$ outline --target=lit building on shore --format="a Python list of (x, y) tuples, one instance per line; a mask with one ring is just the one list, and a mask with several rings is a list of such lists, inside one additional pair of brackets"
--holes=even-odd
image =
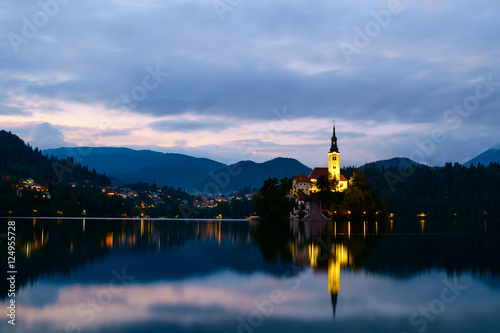
[(331, 179), (337, 179), (337, 186), (331, 191), (338, 191), (342, 192), (346, 190), (348, 185), (348, 181), (340, 172), (340, 152), (338, 148), (335, 125), (335, 122), (333, 125), (333, 134), (331, 140), (331, 146), (328, 155), (328, 167), (315, 167), (308, 177), (304, 174), (301, 174), (294, 178), (293, 179), (293, 193), (298, 195), (302, 193), (308, 195), (319, 191), (317, 184), (318, 178), (323, 175)]

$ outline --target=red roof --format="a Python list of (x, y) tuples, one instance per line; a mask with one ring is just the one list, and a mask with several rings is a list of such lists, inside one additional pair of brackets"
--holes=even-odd
[[(316, 179), (320, 176), (323, 175), (328, 175), (328, 168), (322, 167), (315, 167), (309, 176), (309, 179), (314, 180), (312, 179)], [(347, 181), (346, 177), (345, 176), (341, 174), (340, 177), (340, 181)]]
[(324, 175), (328, 175), (328, 168), (324, 167), (315, 167), (309, 176), (309, 179), (314, 180), (312, 179), (317, 179), (319, 176)]
[(308, 177), (308, 175), (307, 177), (304, 173), (300, 174), (296, 177), (295, 178), (296, 182), (308, 182), (310, 181)]

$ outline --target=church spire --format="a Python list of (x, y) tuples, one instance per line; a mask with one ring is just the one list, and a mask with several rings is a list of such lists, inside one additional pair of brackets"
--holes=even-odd
[(333, 135), (331, 139), (331, 144), (330, 153), (335, 152), (339, 153), (339, 150), (337, 144), (337, 139), (335, 129), (335, 120), (333, 123)]
[(336, 309), (337, 305), (338, 293), (331, 293), (331, 301), (333, 308), (333, 316), (335, 320)]

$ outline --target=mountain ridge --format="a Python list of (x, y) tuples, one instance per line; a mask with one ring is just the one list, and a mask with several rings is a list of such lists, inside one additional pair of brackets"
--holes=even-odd
[(406, 168), (414, 166), (425, 166), (422, 164), (405, 157), (395, 157), (388, 159), (375, 161), (367, 163), (359, 167), (362, 170), (369, 165), (375, 164), (376, 167), (380, 169), (382, 167), (386, 169), (391, 166), (394, 166)]
[[(228, 192), (236, 191), (247, 186), (258, 188), (262, 186), (263, 181), (269, 178), (276, 178), (280, 179), (286, 177), (294, 177), (301, 173), (310, 173), (312, 169), (293, 158), (277, 157), (262, 163), (258, 163), (250, 160), (242, 161), (232, 164), (210, 175), (200, 184), (200, 188), (203, 188), (204, 192), (213, 193), (218, 191), (212, 191), (218, 189)], [(223, 176), (225, 180), (221, 178)]]
[(487, 166), (488, 165), (492, 162), (495, 163), (500, 163), (500, 146), (496, 146), (491, 148), (487, 150), (468, 161), (462, 164), (469, 167), (473, 165), (478, 165), (476, 164), (480, 163)]
[(1, 175), (6, 177), (29, 178), (36, 178), (45, 183), (50, 184), (66, 182), (81, 182), (86, 180), (92, 184), (100, 184), (107, 185), (111, 182), (108, 177), (84, 166), (70, 159), (68, 160), (64, 158), (59, 159), (54, 156), (49, 157), (44, 155), (43, 152), (36, 147), (32, 147), (18, 136), (10, 132), (4, 130), (0, 130), (0, 171)]
[(165, 185), (183, 188), (192, 192), (199, 192), (209, 188), (212, 193), (217, 189), (224, 193), (238, 190), (246, 186), (259, 188), (264, 180), (270, 177), (292, 177), (303, 172), (310, 172), (311, 169), (295, 159), (279, 157), (265, 162), (259, 163), (250, 160), (237, 162), (229, 165), (206, 158), (194, 157), (185, 154), (156, 152), (151, 150), (139, 150), (123, 147), (62, 147), (54, 149), (47, 149), (43, 151), (44, 154), (62, 158), (73, 157), (77, 162), (105, 173), (110, 177), (119, 179), (122, 183), (131, 183), (143, 181), (150, 183), (154, 182), (161, 186)]
[[(128, 154), (135, 154), (137, 158), (141, 158), (133, 165), (125, 165), (125, 171), (129, 172), (137, 170), (143, 167), (158, 166), (165, 162), (164, 158), (168, 157), (174, 162), (182, 162), (186, 159), (191, 159), (201, 162), (216, 163), (215, 168), (220, 168), (227, 165), (207, 158), (201, 158), (179, 153), (166, 153), (150, 150), (148, 149), (140, 150), (124, 147), (63, 147), (59, 148), (42, 150), (44, 154), (52, 154), (56, 157), (73, 157), (77, 162), (81, 162), (83, 164), (84, 161), (97, 164), (102, 163), (101, 159), (110, 155), (114, 156), (116, 158), (120, 158), (124, 157), (129, 158)], [(119, 172), (124, 172), (122, 164), (121, 169), (116, 170), (112, 169), (112, 172), (121, 171)]]
[[(145, 182), (182, 188), (195, 193), (229, 193), (247, 186), (259, 189), (265, 179), (274, 178), (293, 177), (301, 173), (308, 174), (313, 170), (294, 158), (278, 157), (259, 163), (249, 160), (241, 161), (228, 165), (208, 158), (198, 157), (177, 153), (160, 152), (148, 149), (138, 150), (126, 147), (62, 147), (60, 148), (43, 150), (44, 154), (51, 155), (63, 159), (69, 157), (74, 157), (75, 161), (94, 169), (111, 177), (115, 182), (124, 183)], [(398, 167), (425, 166), (406, 157), (395, 157), (388, 159), (375, 161), (359, 166), (362, 170), (373, 163), (378, 168)], [(478, 162), (488, 165), (490, 161), (500, 161), (500, 149), (491, 148), (462, 165), (469, 166)]]

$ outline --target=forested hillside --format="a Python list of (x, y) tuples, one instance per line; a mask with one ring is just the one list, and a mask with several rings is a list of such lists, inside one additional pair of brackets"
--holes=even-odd
[(32, 178), (41, 183), (50, 184), (66, 182), (81, 182), (86, 180), (89, 185), (99, 185), (106, 186), (110, 184), (110, 179), (104, 175), (98, 173), (94, 170), (90, 170), (86, 167), (74, 162), (72, 158), (60, 160), (52, 156), (48, 157), (43, 155), (41, 151), (37, 148), (33, 148), (18, 137), (10, 132), (0, 130), (0, 175), (4, 177), (15, 178)]
[[(387, 202), (390, 212), (401, 215), (414, 215), (423, 213), (427, 215), (442, 216), (455, 215), (463, 217), (500, 216), (500, 164), (492, 163), (487, 166), (481, 165), (467, 167), (457, 164), (448, 163), (442, 168), (432, 168), (425, 166), (419, 166), (407, 168), (392, 167), (386, 168), (377, 168), (375, 164), (366, 165), (363, 172), (371, 187), (382, 200)], [(344, 173), (349, 174), (350, 170), (346, 169)]]
[[(246, 199), (245, 195), (249, 194), (249, 189), (230, 197), (218, 198), (194, 197), (181, 188), (166, 186), (161, 187), (154, 183), (131, 183), (121, 187), (111, 186), (110, 178), (76, 162), (71, 157), (61, 160), (53, 156), (44, 156), (38, 148), (33, 148), (11, 132), (0, 131), (0, 216), (50, 216), (73, 217), (133, 217), (137, 216), (166, 217), (209, 217), (244, 218), (252, 213), (252, 201)], [(192, 207), (196, 202), (196, 208)]]

